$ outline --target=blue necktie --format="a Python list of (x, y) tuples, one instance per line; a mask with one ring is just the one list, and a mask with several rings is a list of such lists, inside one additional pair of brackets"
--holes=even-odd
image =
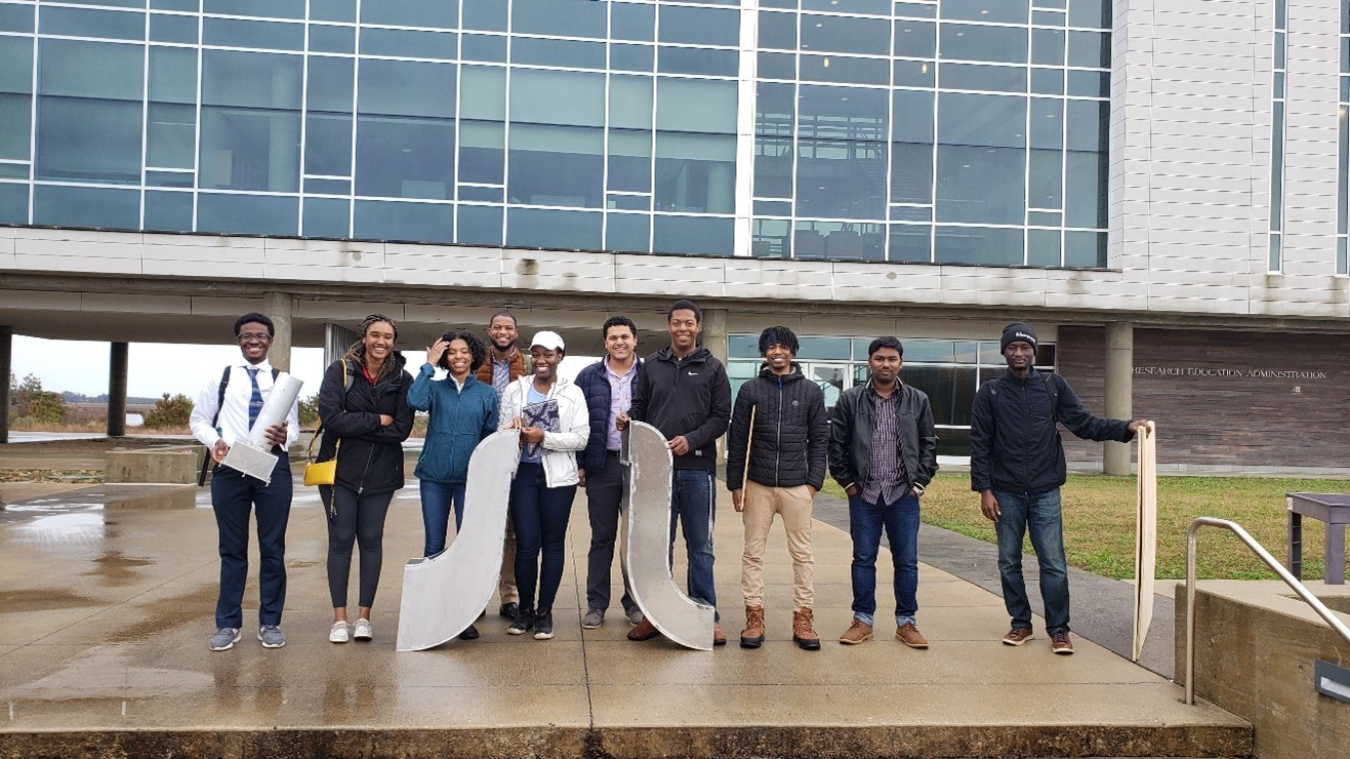
[(249, 374), (252, 386), (251, 395), (249, 405), (249, 430), (251, 431), (256, 421), (258, 415), (263, 405), (263, 401), (257, 379), (257, 375), (260, 370), (258, 367), (246, 367), (246, 370)]

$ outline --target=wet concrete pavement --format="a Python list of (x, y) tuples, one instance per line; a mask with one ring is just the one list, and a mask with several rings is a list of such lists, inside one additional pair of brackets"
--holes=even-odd
[[(1178, 686), (1080, 637), (1074, 657), (1053, 656), (1042, 633), (1020, 649), (998, 643), (1007, 621), (998, 596), (929, 565), (920, 566), (920, 626), (934, 645), (928, 652), (906, 649), (883, 624), (875, 640), (852, 648), (833, 642), (850, 623), (849, 536), (820, 521), (814, 529), (816, 617), (822, 651), (802, 652), (791, 642), (791, 567), (780, 527), (773, 530), (766, 557), (768, 640), (760, 650), (739, 649), (735, 639), (743, 620), (739, 583), (741, 531), (725, 491), (719, 496), (717, 572), (720, 607), (732, 644), (712, 652), (687, 651), (661, 639), (634, 644), (616, 608), (600, 630), (581, 630), (588, 531), (583, 495), (574, 504), (563, 583), (555, 609), (557, 637), (549, 642), (505, 635), (506, 622), (493, 614), (479, 623), (483, 638), (423, 652), (394, 652), (403, 560), (419, 552), (423, 535), (414, 481), (390, 507), (373, 642), (333, 645), (325, 638), (332, 617), (326, 582), (326, 523), (314, 489), (298, 486), (288, 536), (287, 646), (263, 650), (250, 625), (233, 651), (208, 652), (219, 567), (214, 519), (203, 490), (194, 509), (156, 510), (78, 508), (0, 524), (0, 756), (156, 754), (217, 755), (688, 755), (1238, 755), (1250, 752), (1250, 730), (1242, 721), (1209, 706), (1185, 707)], [(257, 610), (256, 549), (245, 601), (246, 626)], [(889, 563), (883, 553), (881, 607), (889, 609)]]

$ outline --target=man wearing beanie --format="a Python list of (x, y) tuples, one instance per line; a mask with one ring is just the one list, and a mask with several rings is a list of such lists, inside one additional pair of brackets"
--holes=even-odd
[(972, 408), (971, 449), (971, 489), (980, 494), (982, 513), (996, 525), (1002, 592), (1012, 625), (1002, 642), (1015, 647), (1032, 638), (1031, 612), (1022, 571), (1022, 545), (1028, 529), (1037, 556), (1047, 632), (1055, 654), (1073, 654), (1070, 637), (1067, 565), (1063, 544), (1060, 488), (1067, 480), (1065, 457), (1057, 423), (1084, 440), (1129, 442), (1144, 421), (1111, 420), (1091, 415), (1061, 375), (1039, 372), (1033, 367), (1038, 341), (1034, 328), (1017, 321), (1005, 327), (999, 344), (1009, 370), (979, 387)]

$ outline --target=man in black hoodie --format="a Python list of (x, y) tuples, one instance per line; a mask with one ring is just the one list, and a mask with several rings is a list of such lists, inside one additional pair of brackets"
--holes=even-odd
[(1023, 539), (1028, 530), (1037, 555), (1046, 626), (1055, 654), (1073, 654), (1070, 637), (1067, 565), (1063, 543), (1060, 488), (1067, 480), (1065, 457), (1057, 422), (1079, 437), (1097, 441), (1129, 442), (1145, 420), (1130, 421), (1105, 419), (1090, 414), (1062, 376), (1038, 372), (1033, 366), (1038, 338), (1029, 324), (1009, 323), (1002, 332), (1001, 349), (1009, 371), (979, 387), (972, 408), (971, 449), (971, 488), (980, 494), (983, 515), (996, 523), (1002, 590), (1007, 610), (1012, 618), (1011, 630), (1002, 638), (1006, 645), (1019, 646), (1032, 637), (1031, 611), (1022, 570)]
[[(688, 595), (694, 600), (715, 606), (713, 530), (715, 511), (716, 442), (727, 430), (731, 414), (730, 382), (724, 367), (708, 350), (697, 345), (701, 325), (701, 310), (689, 300), (678, 300), (668, 310), (668, 329), (672, 344), (648, 357), (638, 378), (630, 411), (616, 418), (616, 427), (625, 429), (629, 418), (651, 424), (666, 436), (673, 458), (671, 553), (677, 524), (682, 526), (688, 554)], [(627, 634), (631, 640), (648, 640), (660, 633), (645, 619)], [(719, 622), (714, 625), (714, 645), (724, 645), (727, 640)]]
[(746, 607), (746, 627), (741, 634), (740, 645), (744, 648), (759, 648), (765, 638), (763, 563), (766, 541), (775, 516), (781, 516), (793, 564), (794, 590), (793, 639), (804, 650), (820, 650), (820, 639), (813, 626), (813, 558), (811, 536), (813, 498), (824, 482), (829, 435), (829, 420), (822, 390), (816, 383), (805, 379), (794, 359), (800, 344), (795, 334), (785, 326), (765, 328), (759, 339), (759, 351), (766, 361), (758, 376), (741, 385), (734, 407), (727, 447), (727, 481), (736, 511), (742, 513), (745, 532), (745, 547), (742, 559), (742, 589)]

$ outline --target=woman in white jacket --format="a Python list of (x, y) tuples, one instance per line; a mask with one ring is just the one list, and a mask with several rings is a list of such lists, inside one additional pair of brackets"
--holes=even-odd
[[(503, 393), (500, 415), (501, 429), (521, 429), (521, 461), (510, 490), (510, 513), (516, 536), (515, 573), (520, 596), (519, 609), (507, 632), (517, 636), (533, 629), (537, 641), (553, 638), (552, 608), (564, 568), (564, 543), (572, 505), (579, 479), (575, 452), (584, 450), (589, 434), (589, 414), (583, 393), (572, 382), (557, 377), (557, 368), (566, 354), (564, 342), (557, 333), (543, 330), (534, 336), (530, 349), (533, 372), (511, 383)], [(536, 582), (538, 586), (538, 606), (536, 611)]]

